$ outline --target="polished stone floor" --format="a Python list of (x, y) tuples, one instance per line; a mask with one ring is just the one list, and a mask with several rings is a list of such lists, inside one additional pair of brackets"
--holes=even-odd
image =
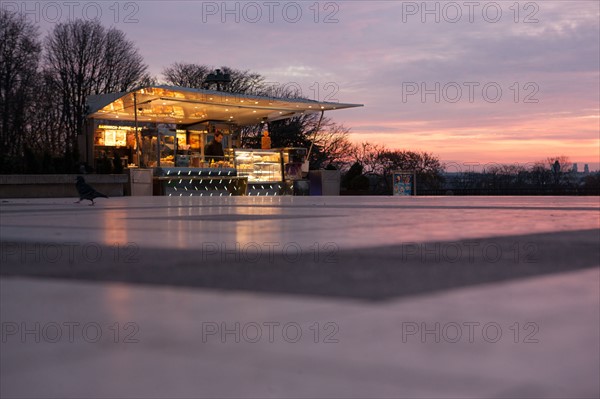
[(2, 323), (0, 397), (299, 397), (590, 398), (599, 397), (600, 351), (600, 205), (598, 197), (267, 197), (261, 198), (125, 197), (97, 200), (93, 207), (66, 199), (3, 199), (0, 208), (1, 245), (0, 318)]

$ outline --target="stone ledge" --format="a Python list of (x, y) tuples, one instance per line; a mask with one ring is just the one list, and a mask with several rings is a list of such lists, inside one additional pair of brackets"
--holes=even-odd
[(86, 182), (91, 183), (101, 183), (105, 184), (116, 183), (123, 184), (128, 183), (128, 176), (125, 174), (88, 174), (84, 175), (80, 174), (56, 174), (34, 175), (21, 175), (15, 174), (13, 175), (0, 175), (0, 185), (9, 184), (75, 184), (76, 178), (78, 176), (83, 176)]
[[(0, 198), (41, 198), (78, 197), (75, 185), (76, 177), (81, 174), (50, 174), (46, 175), (0, 175)], [(124, 196), (124, 186), (129, 183), (129, 179), (128, 175), (122, 174), (91, 174), (89, 175), (83, 175), (87, 183), (91, 185), (98, 191), (110, 196)]]

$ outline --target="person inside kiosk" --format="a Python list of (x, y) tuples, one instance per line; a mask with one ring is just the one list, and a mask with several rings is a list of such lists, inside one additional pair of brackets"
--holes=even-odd
[(223, 145), (222, 147), (223, 133), (218, 130), (214, 134), (214, 138), (205, 148), (205, 157), (207, 162), (216, 162), (220, 160), (223, 160), (224, 156)]

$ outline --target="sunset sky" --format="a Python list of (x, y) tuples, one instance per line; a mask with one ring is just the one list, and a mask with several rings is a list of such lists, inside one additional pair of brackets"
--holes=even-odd
[(29, 17), (38, 20), (44, 36), (56, 22), (66, 22), (70, 16), (90, 18), (100, 14), (103, 24), (123, 30), (136, 44), (153, 74), (160, 77), (161, 70), (175, 61), (246, 69), (263, 74), (270, 82), (298, 85), (305, 96), (312, 99), (364, 104), (364, 107), (328, 113), (329, 117), (351, 128), (353, 142), (368, 141), (384, 144), (391, 148), (429, 151), (446, 161), (462, 163), (526, 163), (557, 155), (566, 155), (582, 169), (585, 162), (595, 171), (600, 161), (600, 49), (599, 36), (600, 1), (477, 2), (311, 1), (204, 2), (200, 1), (74, 2), (54, 2), (58, 7), (42, 2), (3, 2), (1, 7), (28, 7)]

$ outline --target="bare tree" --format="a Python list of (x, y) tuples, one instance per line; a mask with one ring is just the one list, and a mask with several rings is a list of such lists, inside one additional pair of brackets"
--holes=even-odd
[(86, 99), (88, 95), (129, 90), (147, 78), (146, 67), (132, 42), (128, 41), (123, 33), (115, 29), (106, 30), (98, 21), (75, 20), (67, 23), (58, 24), (45, 40), (46, 52), (45, 56), (46, 70), (53, 82), (61, 99), (61, 119), (67, 129), (66, 151), (77, 154), (77, 135), (82, 134), (86, 112)]
[(162, 74), (167, 84), (184, 87), (195, 88), (199, 89), (206, 88), (205, 82), (208, 75), (216, 69), (220, 69), (223, 74), (228, 74), (231, 81), (220, 88), (225, 92), (247, 94), (260, 94), (265, 91), (264, 78), (262, 75), (245, 70), (240, 70), (224, 66), (217, 68), (206, 65), (195, 64), (191, 63), (175, 63), (170, 66), (163, 69)]
[(324, 117), (321, 127), (315, 135), (313, 141), (315, 146), (318, 150), (315, 155), (316, 157), (315, 163), (320, 166), (327, 165), (332, 165), (341, 170), (349, 161), (349, 157), (351, 153), (353, 146), (349, 139), (349, 135), (350, 129), (341, 124), (338, 124)]
[(41, 51), (41, 45), (38, 38), (39, 34), (37, 28), (27, 20), (25, 16), (1, 9), (0, 14), (0, 145), (2, 149), (2, 156), (8, 163), (8, 158), (13, 159), (22, 155), (28, 129), (28, 116), (33, 110), (33, 105), (36, 94), (34, 82), (37, 78), (37, 72)]
[(56, 96), (58, 89), (52, 76), (46, 71), (42, 71), (38, 76), (36, 87), (38, 88), (37, 95), (35, 102), (35, 111), (30, 114), (29, 119), (30, 133), (27, 138), (26, 144), (28, 148), (38, 154), (46, 153), (53, 157), (63, 157), (67, 138), (67, 128), (62, 117), (62, 99)]
[(364, 174), (383, 174), (382, 164), (380, 162), (381, 154), (387, 150), (384, 145), (369, 143), (371, 142), (363, 142), (354, 146), (351, 151), (351, 157), (354, 162), (360, 163), (363, 167)]
[[(572, 169), (572, 163), (570, 159), (570, 157), (563, 155), (559, 155), (561, 156), (549, 157), (546, 158), (545, 163), (552, 171), (555, 163), (557, 160), (560, 167), (559, 173), (563, 174)], [(540, 161), (540, 162), (544, 162), (544, 161)]]
[(143, 84), (150, 78), (147, 72), (147, 67), (133, 42), (127, 40), (123, 32), (114, 28), (110, 28), (106, 33), (104, 47), (104, 55), (102, 61), (102, 72), (98, 77), (99, 84), (94, 91), (98, 93), (122, 92), (130, 90), (136, 85)]
[(437, 157), (432, 154), (426, 152), (404, 151), (392, 150), (394, 151), (384, 151), (378, 155), (379, 166), (387, 188), (391, 189), (391, 175), (394, 170), (412, 170), (416, 172), (418, 184), (427, 188), (438, 188), (444, 180), (442, 175), (443, 171), (443, 166)]
[(210, 68), (204, 65), (181, 63), (175, 63), (170, 66), (163, 69), (162, 74), (167, 84), (176, 86), (194, 88), (202, 88), (207, 75), (210, 73)]
[(569, 157), (564, 155), (560, 155), (562, 156), (548, 157), (546, 159), (546, 163), (549, 167), (554, 179), (555, 184), (560, 185), (568, 185), (573, 184), (575, 179), (572, 170), (572, 163)]
[(561, 170), (564, 171), (571, 170), (572, 166), (572, 163), (569, 156), (564, 155), (560, 155), (560, 156), (551, 157), (547, 157), (546, 160), (546, 164), (551, 167), (554, 163), (558, 160), (561, 166)]
[(416, 171), (418, 184), (427, 188), (438, 188), (444, 180), (442, 173), (443, 173), (444, 166), (436, 156), (430, 153), (424, 152), (404, 151), (387, 149), (384, 145), (375, 144), (367, 142), (364, 142), (351, 147), (349, 161), (359, 164), (363, 167), (362, 171), (364, 175), (370, 175), (372, 179), (376, 180), (376, 193), (380, 193), (391, 194), (391, 175), (394, 170), (412, 170)]
[(257, 73), (251, 72), (248, 70), (240, 70), (224, 66), (220, 68), (225, 74), (230, 74), (231, 82), (225, 87), (225, 91), (236, 93), (260, 95), (265, 89), (264, 78), (263, 76)]

